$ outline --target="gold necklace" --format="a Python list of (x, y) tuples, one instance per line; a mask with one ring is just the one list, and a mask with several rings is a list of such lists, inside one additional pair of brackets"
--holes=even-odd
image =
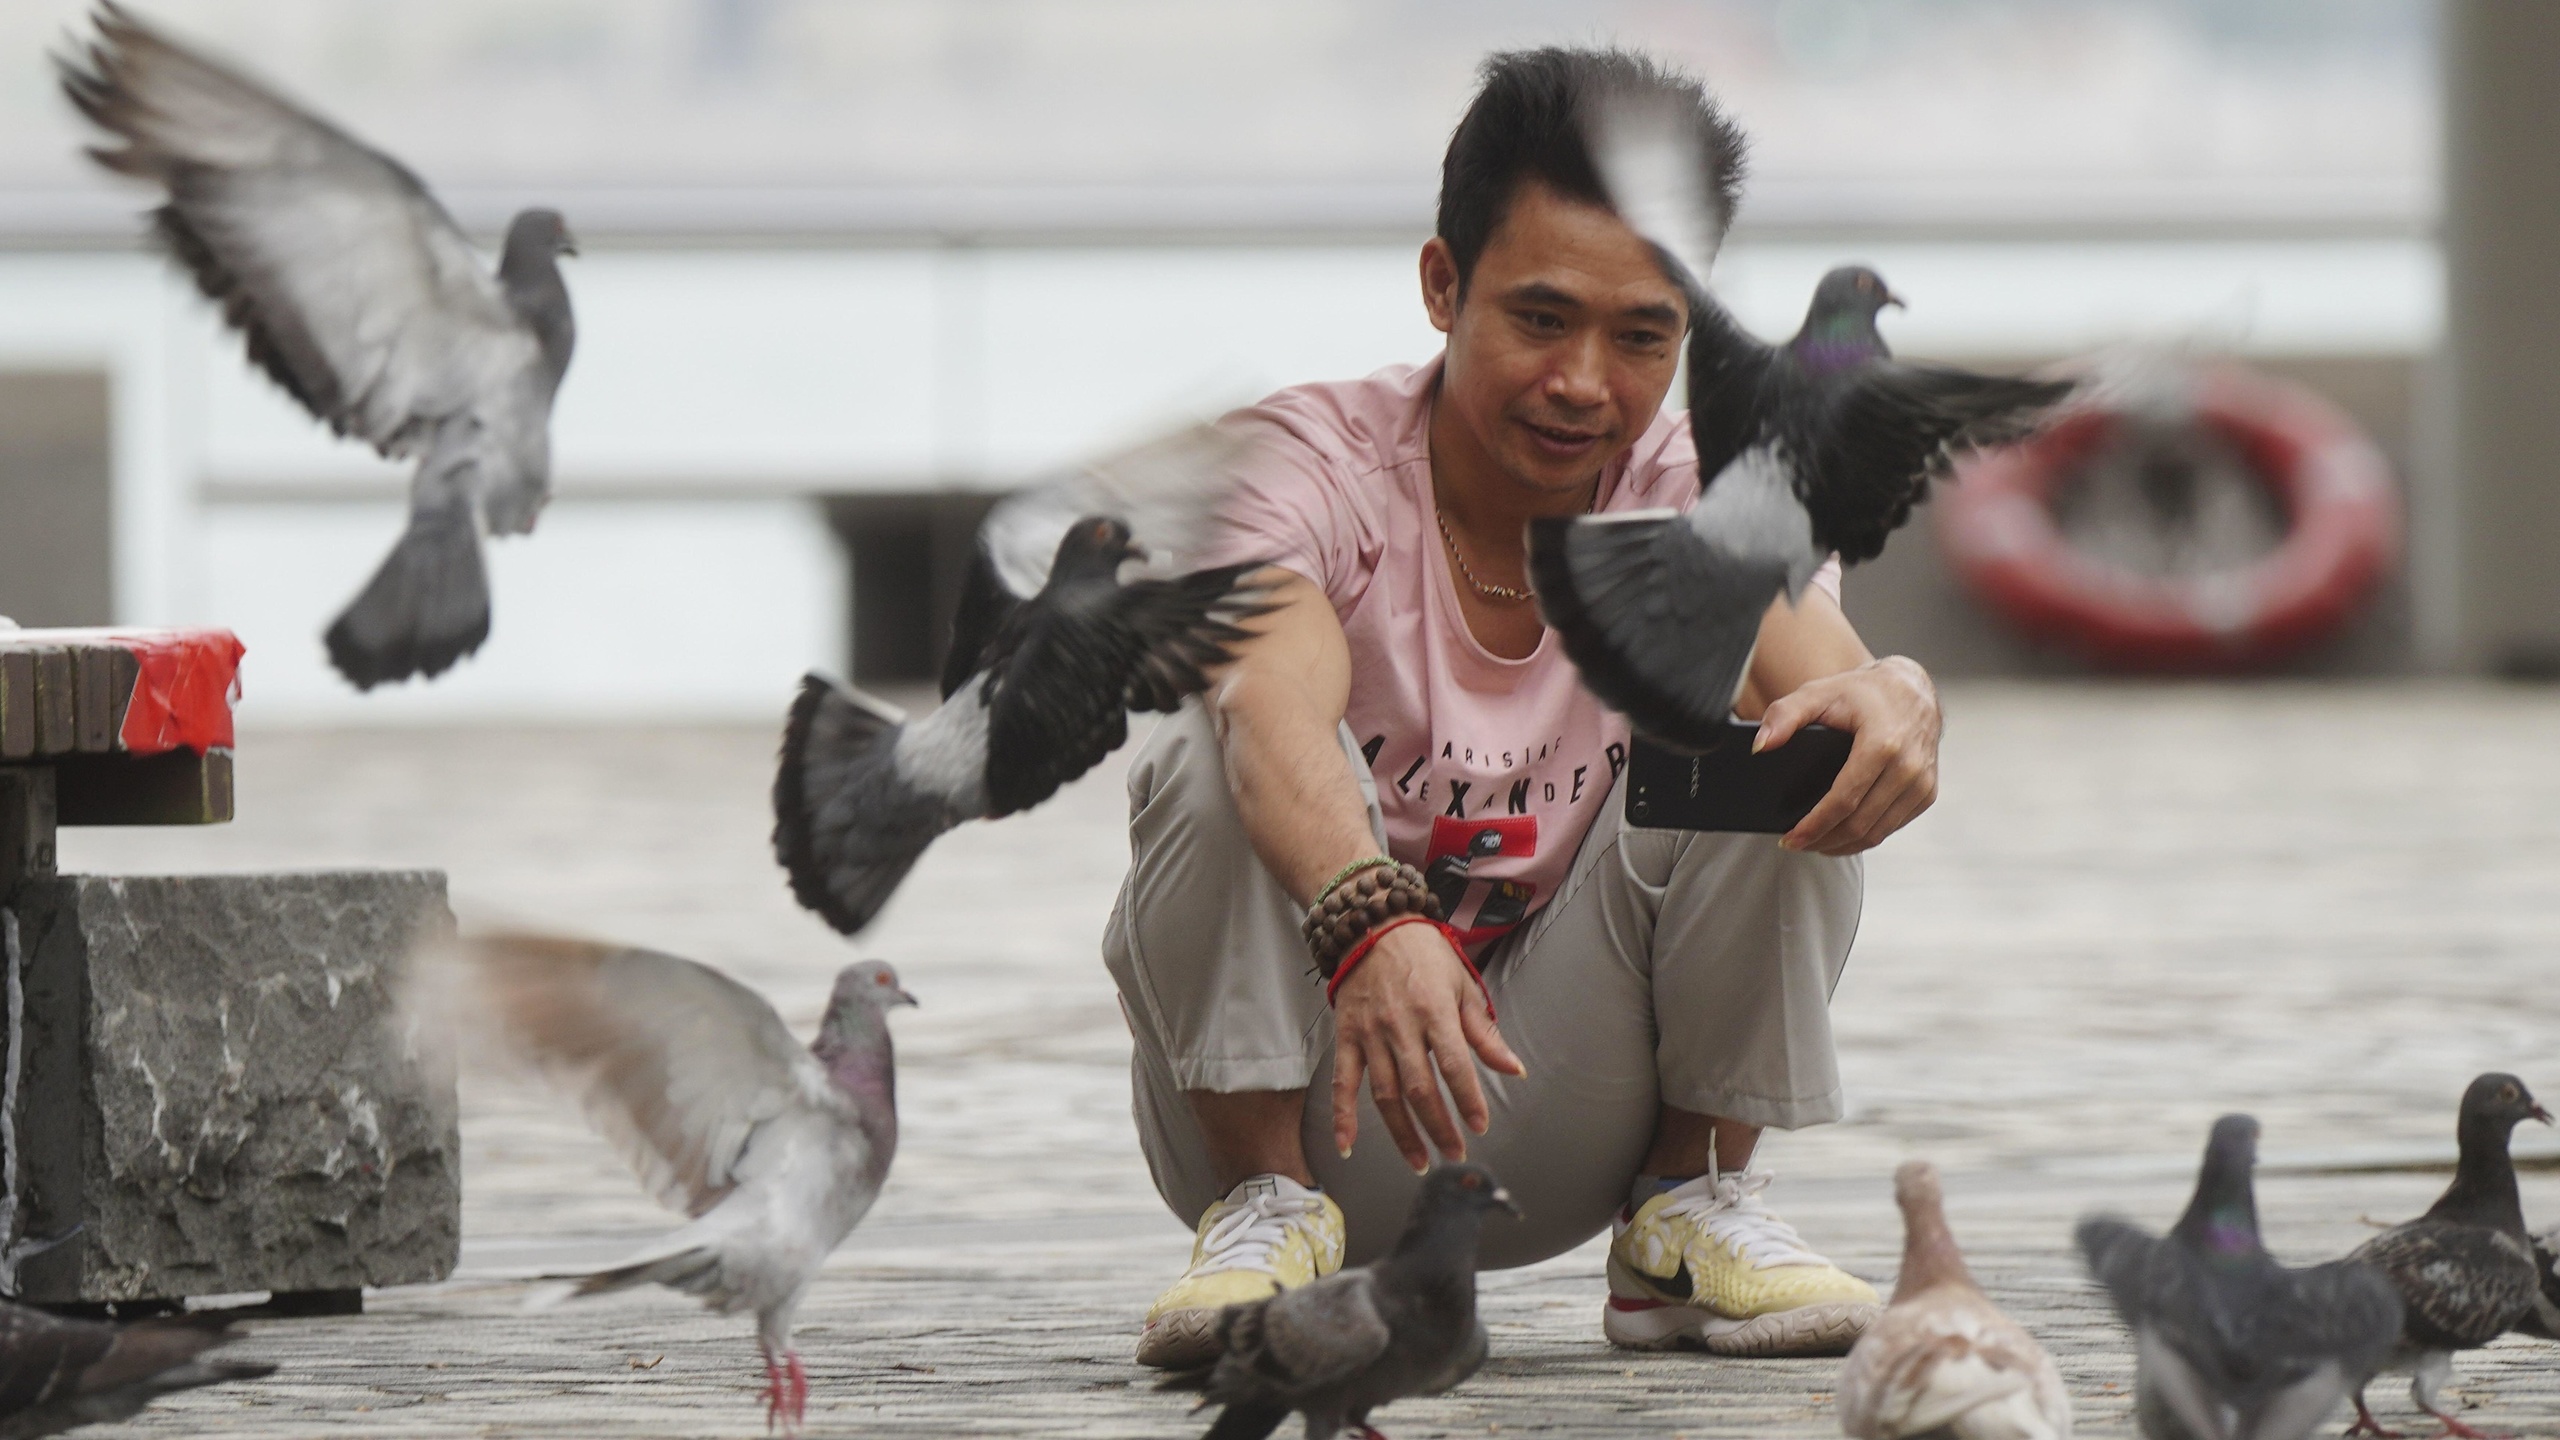
[(1434, 510), (1435, 518), (1451, 558), (1461, 575), (1478, 594), (1487, 598), (1516, 603), (1531, 600), (1535, 596), (1528, 590), (1486, 583), (1474, 575), (1435, 500)]

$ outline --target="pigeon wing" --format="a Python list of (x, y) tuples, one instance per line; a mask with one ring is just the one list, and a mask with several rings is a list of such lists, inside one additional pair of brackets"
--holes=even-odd
[(1949, 367), (1883, 361), (1859, 368), (1818, 404), (1793, 406), (1799, 413), (1780, 422), (1790, 433), (1789, 452), (1805, 457), (1801, 495), (1820, 545), (1851, 564), (1874, 558), (1946, 469), (1955, 450), (2012, 439), (2031, 430), (2038, 417), (2071, 393), (2072, 384), (1978, 374)]
[(1743, 168), (1740, 131), (1669, 86), (1624, 82), (1599, 90), (1581, 120), (1591, 158), (1613, 207), (1627, 224), (1673, 261), (1672, 278), (1695, 299), (1704, 296), (1706, 280), (1737, 203)]
[(843, 1103), (816, 1061), (760, 995), (706, 965), (650, 951), (530, 935), (503, 935), (470, 942), (461, 948), (477, 993), (492, 1008), (509, 1049), (577, 1097), (589, 1116), (661, 1203), (695, 1217), (710, 1209), (738, 1183), (736, 1168), (758, 1126), (795, 1111), (832, 1111)]
[(2043, 1374), (2053, 1363), (2025, 1332), (1982, 1300), (1950, 1288), (1890, 1307), (1853, 1348), (1842, 1368), (1836, 1394), (1844, 1433), (1862, 1440), (1929, 1434), (1980, 1411), (2016, 1412), (2016, 1423), (2000, 1431), (1977, 1425), (1966, 1432), (2053, 1436), (2040, 1411)]
[(2481, 1347), (2531, 1313), (2540, 1287), (2529, 1249), (2522, 1241), (2487, 1227), (2421, 1218), (2389, 1230), (2352, 1252), (2348, 1259), (2369, 1264), (2389, 1278), (2403, 1300), (2406, 1338), (2427, 1348), (2451, 1350)]
[[(979, 530), (979, 559), (995, 585), (1015, 600), (1026, 600), (1043, 590), (1060, 543), (1077, 519), (1100, 514), (1121, 520), (1148, 557), (1148, 573), (1162, 578), (1183, 571), (1210, 537), (1218, 511), (1231, 492), (1245, 442), (1237, 433), (1212, 423), (1192, 423), (1062, 475), (1035, 482), (993, 507)], [(1002, 614), (995, 614), (966, 631), (955, 622), (953, 653), (977, 654), (994, 638)]]
[(845, 935), (857, 934), (872, 921), (931, 842), (948, 829), (984, 811), (987, 709), (975, 680), (911, 728), (895, 706), (813, 673), (804, 677), (786, 724), (774, 785), (775, 849), (797, 899)]
[(1263, 565), (1255, 562), (1200, 571), (1171, 580), (1143, 580), (1105, 589), (1097, 603), (1085, 591), (1022, 607), (1012, 634), (998, 638), (990, 664), (986, 783), (988, 818), (1001, 817), (1043, 802), (1062, 785), (1084, 774), (1126, 740), (1128, 710), (1170, 711), (1207, 684), (1206, 671), (1231, 659), (1230, 645), (1248, 635), (1237, 623), (1265, 612), (1260, 590), (1245, 579)]
[(1373, 1273), (1361, 1268), (1284, 1292), (1263, 1303), (1231, 1307), (1221, 1319), (1223, 1353), (1207, 1382), (1206, 1395), (1215, 1402), (1249, 1405), (1294, 1405), (1311, 1395), (1354, 1377), (1385, 1355), (1393, 1335), (1379, 1308)]
[(1778, 351), (1750, 334), (1711, 296), (1695, 300), (1687, 351), (1689, 422), (1702, 489), (1745, 452), (1768, 439), (1771, 415), (1769, 398), (1781, 373)]
[(2538, 1294), (2531, 1315), (2517, 1325), (2519, 1332), (2546, 1339), (2560, 1340), (2560, 1254), (2555, 1253), (2555, 1242), (2560, 1242), (2560, 1232), (2548, 1232), (2532, 1238), (2531, 1244), (2538, 1275)]
[(250, 357), (315, 416), (395, 457), (424, 449), (440, 419), (467, 410), (538, 363), (539, 348), (450, 216), (407, 168), (228, 67), (201, 56), (110, 3), (98, 11), (98, 38), (81, 57), (60, 61), (61, 80), (74, 106), (119, 143), (90, 151), (106, 168), (162, 184), (169, 198), (155, 217), (160, 236), (247, 341)]
[(15, 1416), (66, 1391), (77, 1377), (108, 1354), (116, 1336), (113, 1326), (91, 1321), (60, 1318), (34, 1308), (0, 1300), (0, 1417)]
[(1647, 510), (1531, 522), (1530, 574), (1544, 619), (1556, 632), (1589, 689), (1605, 703), (1627, 715), (1636, 728), (1660, 742), (1686, 748), (1705, 748), (1718, 739), (1749, 666), (1763, 615), (1788, 582), (1786, 563), (1722, 552), (1674, 510)]

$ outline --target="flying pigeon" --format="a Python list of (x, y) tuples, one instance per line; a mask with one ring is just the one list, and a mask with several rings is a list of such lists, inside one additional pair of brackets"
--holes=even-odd
[(1263, 1440), (1294, 1412), (1303, 1415), (1306, 1440), (1330, 1440), (1346, 1428), (1364, 1440), (1385, 1440), (1367, 1423), (1370, 1412), (1400, 1398), (1441, 1394), (1468, 1379), (1486, 1358), (1489, 1338), (1476, 1312), (1475, 1267), (1480, 1224), (1495, 1207), (1518, 1214), (1506, 1190), (1479, 1164), (1446, 1164), (1424, 1177), (1400, 1239), (1381, 1259), (1260, 1300), (1226, 1307), (1217, 1321), (1222, 1353), (1213, 1368), (1167, 1379), (1163, 1388), (1200, 1390), (1206, 1405), (1224, 1406), (1205, 1440)]
[[(1232, 446), (1203, 429), (1156, 444), (1072, 482), (1043, 486), (996, 507), (980, 530), (977, 558), (955, 624), (941, 705), (912, 724), (897, 707), (814, 673), (804, 678), (786, 725), (774, 791), (776, 853), (800, 902), (848, 936), (867, 927), (932, 840), (969, 818), (998, 819), (1039, 804), (1125, 742), (1129, 710), (1169, 712), (1207, 683), (1206, 672), (1230, 659), (1229, 644), (1246, 636), (1237, 623), (1265, 612), (1260, 589), (1246, 582), (1260, 561), (1123, 582), (1122, 567), (1160, 548), (1179, 553), (1189, 516), (1205, 517)], [(1140, 544), (1131, 517), (1169, 538)]]
[(543, 208), (514, 216), (493, 276), (443, 206), (405, 166), (241, 74), (188, 48), (112, 3), (100, 3), (86, 55), (56, 61), (71, 103), (121, 144), (88, 152), (107, 169), (160, 184), (168, 198), (155, 214), (157, 236), (245, 338), (248, 357), (335, 433), (363, 438), (388, 458), (416, 459), (408, 526), (393, 550), (324, 636), (332, 663), (358, 688), (444, 671), (486, 639), (491, 607), (478, 536), (529, 533), (549, 493), (549, 412), (574, 348), (574, 322), (556, 257), (576, 251), (560, 214)]
[(2399, 1299), (2382, 1273), (2355, 1259), (2290, 1270), (2269, 1256), (2260, 1240), (2252, 1179), (2259, 1126), (2249, 1115), (2228, 1115), (2215, 1122), (2191, 1203), (2167, 1236), (2157, 1237), (2120, 1219), (2083, 1219), (2075, 1237), (2092, 1274), (2104, 1285), (2137, 1344), (2136, 1420), (2149, 1440), (2303, 1440), (2367, 1382), (2389, 1353), (2402, 1321)]
[[(1531, 576), (1543, 613), (1594, 693), (1658, 741), (1686, 749), (1715, 745), (1748, 667), (1761, 618), (1778, 595), (1794, 601), (1829, 554), (1853, 564), (1877, 556), (1957, 450), (2015, 437), (2072, 390), (2068, 383), (2002, 377), (1893, 359), (1874, 322), (1882, 307), (1902, 304), (1872, 269), (1842, 266), (1822, 278), (1798, 335), (1774, 348), (1751, 336), (1705, 289), (1704, 280), (1727, 215), (1730, 161), (1699, 125), (1640, 124), (1624, 117), (1659, 105), (1641, 93), (1600, 104), (1588, 128), (1593, 160), (1614, 205), (1661, 253), (1692, 308), (1687, 353), (1690, 417), (1703, 493), (1686, 513), (1663, 509), (1537, 519), (1530, 524)], [(1668, 193), (1677, 176), (1709, 177)]]
[(568, 1285), (538, 1299), (579, 1298), (655, 1283), (693, 1294), (721, 1313), (753, 1310), (766, 1369), (768, 1418), (795, 1434), (809, 1393), (806, 1373), (790, 1339), (794, 1314), (823, 1262), (873, 1205), (890, 1167), (898, 1137), (888, 1009), (915, 1003), (885, 962), (863, 961), (840, 971), (816, 1038), (803, 1049), (760, 995), (706, 965), (659, 953), (558, 938), (506, 935), (466, 942), (460, 950), (475, 995), (496, 1015), (507, 1047), (576, 1098), (657, 1199), (689, 1217), (688, 1222), (616, 1266), (589, 1274), (545, 1277)]
[[(2352, 1256), (2387, 1275), (2405, 1303), (2405, 1322), (2386, 1368), (2412, 1371), (2412, 1401), (2442, 1423), (2442, 1436), (2480, 1437), (2438, 1404), (2438, 1392), (2450, 1372), (2453, 1352), (2485, 1346), (2505, 1331), (2538, 1319), (2543, 1275), (2522, 1215), (2518, 1185), (2509, 1148), (2512, 1129), (2525, 1118), (2553, 1121), (2516, 1076), (2493, 1072), (2476, 1077), (2462, 1097), (2457, 1128), (2459, 1155), (2454, 1181), (2423, 1216), (2387, 1230), (2357, 1249)], [(2359, 1385), (2356, 1400), (2358, 1419), (2350, 1434), (2386, 1434), (2367, 1409)]]
[(56, 1434), (82, 1426), (126, 1420), (160, 1397), (193, 1388), (264, 1377), (274, 1372), (274, 1365), (207, 1358), (205, 1352), (243, 1338), (218, 1311), (146, 1320), (124, 1326), (58, 1317), (0, 1299), (0, 1440)]
[(1854, 1440), (1903, 1440), (1907, 1437), (1949, 1436), (1959, 1440), (2068, 1440), (2073, 1426), (2070, 1399), (2054, 1361), (2027, 1331), (2000, 1311), (1977, 1286), (1946, 1223), (1937, 1171), (1927, 1161), (1906, 1161), (1895, 1173), (1895, 1194), (1906, 1226), (1903, 1262), (1892, 1301), (1859, 1339), (1843, 1363), (1836, 1392), (1843, 1434)]

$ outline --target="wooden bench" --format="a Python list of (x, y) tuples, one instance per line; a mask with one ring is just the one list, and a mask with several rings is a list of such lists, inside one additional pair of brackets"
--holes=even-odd
[(0, 630), (0, 1119), (0, 1293), (61, 1307), (169, 1307), (189, 1296), (266, 1291), (279, 1313), (341, 1313), (359, 1306), (362, 1287), (444, 1279), (458, 1255), (460, 1175), (453, 1075), (399, 1035), (398, 992), (421, 927), (450, 924), (441, 873), (364, 871), (147, 877), (62, 875), (57, 868), (57, 826), (219, 824), (234, 817), (231, 704), (242, 647), (228, 631)]

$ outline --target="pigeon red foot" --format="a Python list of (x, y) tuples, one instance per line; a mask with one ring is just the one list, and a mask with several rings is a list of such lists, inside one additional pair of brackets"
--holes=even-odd
[(795, 1350), (785, 1350), (779, 1360), (768, 1350), (766, 1357), (768, 1384), (765, 1394), (768, 1414), (768, 1432), (772, 1431), (778, 1423), (784, 1436), (797, 1437), (804, 1421), (809, 1385), (803, 1363)]

